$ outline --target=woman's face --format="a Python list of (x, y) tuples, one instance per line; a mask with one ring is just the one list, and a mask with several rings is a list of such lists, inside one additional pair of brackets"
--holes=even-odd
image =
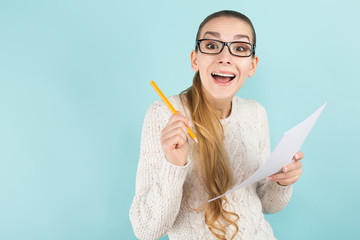
[[(231, 100), (235, 94), (244, 84), (248, 76), (251, 77), (254, 75), (258, 61), (258, 57), (239, 57), (231, 54), (228, 47), (224, 46), (223, 50), (218, 54), (207, 54), (199, 52), (199, 49), (196, 53), (194, 49), (191, 53), (191, 59), (192, 69), (199, 72), (203, 88), (205, 90), (206, 94), (214, 100)], [(208, 21), (201, 30), (199, 37), (199, 39), (213, 39), (225, 42), (241, 41), (253, 43), (252, 29), (247, 23), (236, 18), (224, 17), (219, 17)]]

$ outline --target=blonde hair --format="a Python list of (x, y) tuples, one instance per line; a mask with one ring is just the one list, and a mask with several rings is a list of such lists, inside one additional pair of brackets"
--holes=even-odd
[[(192, 86), (180, 93), (182, 105), (186, 104), (190, 111), (192, 121), (194, 125), (199, 144), (197, 151), (199, 160), (198, 164), (204, 185), (210, 198), (216, 197), (224, 193), (232, 187), (233, 181), (233, 176), (228, 157), (223, 143), (224, 133), (221, 123), (214, 109), (205, 100), (201, 83), (199, 72), (197, 72), (194, 77)], [(238, 227), (236, 223), (240, 217), (235, 213), (224, 210), (224, 205), (227, 201), (225, 196), (204, 205), (201, 209), (205, 209), (205, 222), (214, 236), (220, 239), (226, 239), (227, 227), (231, 225), (235, 227), (235, 232), (230, 239), (234, 238), (238, 231)], [(183, 100), (184, 96), (186, 101)]]
[[(194, 125), (199, 144), (196, 146), (199, 160), (198, 164), (199, 170), (203, 179), (203, 183), (210, 198), (213, 198), (223, 194), (233, 186), (233, 174), (225, 148), (223, 141), (224, 139), (224, 132), (219, 117), (212, 106), (205, 99), (201, 83), (199, 72), (196, 72), (193, 81), (193, 85), (189, 88), (180, 93), (182, 105), (184, 105), (185, 100), (191, 115), (191, 119)], [(219, 239), (225, 239), (228, 232), (228, 227), (233, 226), (235, 230), (231, 237), (232, 240), (239, 231), (237, 224), (239, 217), (236, 213), (227, 211), (224, 207), (227, 202), (226, 196), (206, 204), (201, 208), (192, 210), (201, 210), (205, 209), (205, 222), (212, 233)], [(256, 46), (256, 35), (255, 30), (251, 21), (247, 16), (235, 11), (224, 10), (212, 14), (205, 18), (200, 25), (196, 37), (196, 42), (199, 40), (201, 31), (205, 24), (214, 18), (225, 17), (236, 18), (249, 24), (252, 30), (253, 45)], [(195, 51), (198, 52), (198, 46), (195, 44)], [(255, 51), (253, 51), (252, 57), (255, 57)]]

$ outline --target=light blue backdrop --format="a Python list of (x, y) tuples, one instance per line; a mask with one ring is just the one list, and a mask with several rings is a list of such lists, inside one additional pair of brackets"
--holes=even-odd
[(265, 106), (268, 112), (273, 148), (283, 132), (301, 121), (325, 101), (329, 103), (301, 150), (305, 153), (303, 177), (296, 183), (291, 203), (280, 213), (267, 216), (278, 239), (353, 239), (360, 236), (358, 224), (359, 208), (359, 164), (358, 155), (360, 114), (359, 109), (359, 35), (358, 24), (360, 20), (358, 13), (360, 5), (357, 1), (218, 1), (98, 1), (94, 0), (72, 1), (2, 1), (0, 3), (0, 239), (8, 240), (107, 239), (134, 239), (128, 213), (134, 193), (142, 123), (147, 107), (159, 98), (148, 83), (154, 79), (167, 96), (177, 94), (191, 84), (193, 73), (190, 67), (190, 52), (193, 48), (196, 31), (202, 19), (214, 11), (231, 9), (246, 13), (254, 23), (258, 39), (257, 53), (260, 59), (257, 72), (239, 92), (238, 96), (255, 99)]

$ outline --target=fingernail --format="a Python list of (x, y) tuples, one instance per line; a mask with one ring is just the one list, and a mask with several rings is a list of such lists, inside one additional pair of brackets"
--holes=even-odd
[(270, 177), (267, 177), (268, 182), (269, 181), (272, 180), (272, 177), (268, 176)]
[(286, 167), (282, 170), (285, 172), (289, 171), (288, 170), (288, 167)]

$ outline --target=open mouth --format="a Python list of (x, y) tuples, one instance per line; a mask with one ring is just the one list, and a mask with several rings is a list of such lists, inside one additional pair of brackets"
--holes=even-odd
[(218, 73), (214, 72), (216, 73), (211, 73), (211, 74), (215, 81), (219, 83), (224, 84), (231, 82), (235, 77), (236, 76), (232, 74)]

